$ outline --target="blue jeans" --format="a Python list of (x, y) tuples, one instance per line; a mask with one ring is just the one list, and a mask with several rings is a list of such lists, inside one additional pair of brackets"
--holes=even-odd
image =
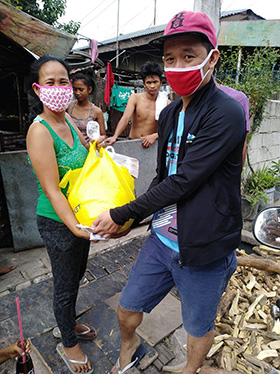
[(178, 253), (163, 244), (158, 238), (153, 231), (143, 246), (136, 261), (132, 267), (127, 284), (123, 290), (119, 303), (122, 308), (132, 311), (149, 312), (164, 298), (174, 285), (176, 285), (181, 299), (182, 316), (185, 329), (191, 336), (198, 337), (203, 337), (208, 332), (214, 329), (214, 323), (220, 299), (227, 286), (229, 280), (236, 269), (237, 265), (235, 251), (215, 262), (202, 266), (186, 266), (180, 267), (179, 262), (180, 258)]
[(76, 319), (76, 313), (75, 309), (79, 286), (79, 283), (83, 276), (86, 268), (90, 243), (90, 241), (76, 237), (63, 223), (41, 216), (37, 216), (37, 222), (39, 231), (45, 245), (51, 262), (54, 286), (53, 307), (56, 320), (61, 333), (63, 345), (67, 348), (74, 347), (78, 342), (75, 332)]

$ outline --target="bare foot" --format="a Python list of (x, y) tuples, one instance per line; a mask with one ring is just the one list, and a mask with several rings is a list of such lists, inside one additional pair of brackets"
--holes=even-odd
[(78, 335), (88, 330), (85, 326), (86, 326), (91, 330), (88, 333), (84, 334), (82, 334), (82, 337), (92, 339), (96, 338), (96, 332), (94, 328), (87, 323), (83, 323), (83, 324), (76, 323), (75, 329), (75, 333)]
[[(63, 349), (67, 358), (72, 360), (81, 361), (85, 361), (85, 355), (79, 345), (78, 343), (77, 345), (71, 348), (67, 348), (63, 346)], [(88, 362), (85, 364), (71, 363), (70, 361), (70, 364), (73, 370), (79, 373), (81, 372), (85, 373), (89, 371), (92, 367), (91, 366), (90, 360), (88, 358)]]
[(11, 267), (4, 268), (0, 268), (0, 275), (3, 275), (8, 273), (16, 268), (16, 266), (9, 266)]
[[(139, 346), (140, 346), (141, 342), (140, 338), (135, 334), (133, 339), (132, 342), (126, 343), (122, 343), (119, 360), (120, 369), (123, 370), (131, 361), (132, 357)], [(118, 374), (118, 371), (115, 364), (111, 371), (112, 374)]]

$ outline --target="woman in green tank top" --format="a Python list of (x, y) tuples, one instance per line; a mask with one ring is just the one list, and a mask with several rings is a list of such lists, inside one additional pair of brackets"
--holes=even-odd
[[(38, 182), (39, 196), (37, 208), (37, 219), (39, 231), (43, 239), (49, 255), (52, 267), (54, 286), (54, 312), (58, 327), (54, 329), (54, 336), (62, 339), (62, 343), (57, 344), (57, 351), (68, 367), (70, 371), (92, 373), (91, 363), (78, 344), (78, 338), (91, 339), (96, 337), (95, 329), (87, 324), (78, 324), (75, 319), (76, 315), (75, 308), (79, 285), (86, 267), (90, 242), (88, 233), (76, 227), (78, 223), (72, 210), (65, 196), (66, 191), (62, 191), (59, 187), (60, 180), (68, 170), (82, 167), (88, 154), (88, 145), (80, 132), (72, 121), (66, 110), (72, 98), (73, 92), (70, 81), (68, 68), (64, 61), (58, 58), (44, 55), (32, 65), (33, 75), (32, 88), (41, 101), (35, 106), (31, 115), (33, 122), (28, 130), (27, 139), (27, 148), (29, 157)], [(99, 143), (103, 141), (105, 137), (98, 138)]]

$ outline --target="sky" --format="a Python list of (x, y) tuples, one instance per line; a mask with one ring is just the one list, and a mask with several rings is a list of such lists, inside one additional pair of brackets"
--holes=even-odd
[[(99, 42), (115, 37), (117, 34), (117, 20), (118, 0), (67, 0), (67, 5), (66, 14), (58, 21), (66, 23), (71, 20), (81, 22), (81, 26), (78, 33), (81, 37), (84, 36), (91, 39), (95, 39)], [(119, 0), (119, 34), (125, 34), (154, 26), (154, 7), (155, 1), (151, 0)], [(257, 14), (267, 19), (280, 19), (280, 0), (221, 0), (221, 11), (243, 9), (251, 9)], [(193, 10), (193, 0), (156, 0), (156, 25), (166, 24), (177, 12), (184, 10)], [(74, 47), (88, 45), (87, 41), (81, 39)]]

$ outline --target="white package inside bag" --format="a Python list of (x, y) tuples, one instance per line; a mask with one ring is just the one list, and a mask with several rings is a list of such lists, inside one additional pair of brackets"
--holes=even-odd
[(87, 136), (92, 140), (97, 140), (100, 136), (100, 130), (99, 123), (96, 121), (89, 121), (87, 124), (87, 130), (86, 128), (87, 134)]
[(127, 168), (131, 176), (135, 177), (133, 178), (138, 178), (139, 172), (139, 163), (138, 159), (134, 158), (124, 155), (116, 153), (114, 148), (111, 146), (107, 146), (105, 149), (110, 156), (116, 163), (119, 166), (123, 166)]

